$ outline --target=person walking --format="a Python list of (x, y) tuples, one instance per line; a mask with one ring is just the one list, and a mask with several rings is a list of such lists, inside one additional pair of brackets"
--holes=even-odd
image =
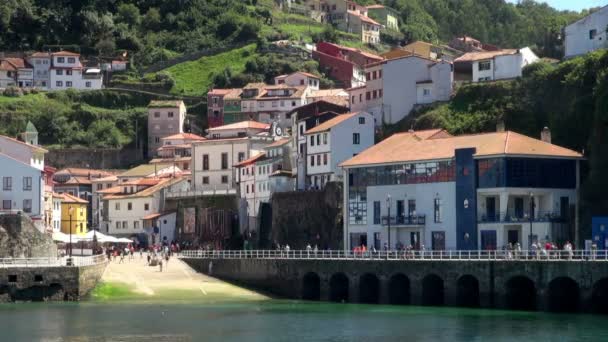
[(163, 262), (162, 258), (159, 258), (159, 268), (160, 272), (162, 272), (163, 266)]

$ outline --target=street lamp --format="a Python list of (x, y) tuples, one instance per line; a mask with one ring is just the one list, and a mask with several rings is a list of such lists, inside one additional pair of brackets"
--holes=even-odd
[(392, 198), (390, 194), (387, 194), (386, 200), (387, 202), (388, 212), (388, 216), (387, 220), (388, 224), (388, 250), (392, 249), (391, 248), (391, 206)]
[(528, 243), (529, 247), (533, 242), (532, 240), (534, 239), (533, 229), (533, 225), (534, 205), (534, 195), (531, 191), (530, 194), (530, 202), (529, 206), (530, 206), (529, 212), (530, 230), (530, 238)]

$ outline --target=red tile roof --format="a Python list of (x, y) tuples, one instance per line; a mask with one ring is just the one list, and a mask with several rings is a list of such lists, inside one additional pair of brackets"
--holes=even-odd
[(381, 24), (370, 18), (366, 16), (351, 10), (348, 10), (348, 14), (353, 15), (357, 17), (362, 21), (367, 22), (367, 23), (379, 26), (383, 26)]
[(234, 165), (234, 167), (239, 167), (249, 165), (255, 162), (264, 158), (265, 157), (265, 153), (263, 152), (240, 162)]
[(63, 50), (65, 51), (62, 51), (51, 53), (52, 56), (76, 56), (74, 57), (80, 56), (80, 54)]
[(39, 58), (48, 58), (52, 55), (50, 53), (46, 52), (35, 52), (31, 54), (30, 57)]
[(288, 138), (283, 138), (279, 140), (278, 140), (267, 146), (264, 148), (271, 148), (280, 146), (284, 145), (290, 141), (290, 139)]
[(463, 55), (454, 60), (455, 63), (462, 62), (470, 62), (483, 60), (492, 59), (498, 56), (510, 55), (517, 54), (518, 50), (516, 49), (502, 49), (504, 50), (492, 51), (470, 52)]
[(208, 94), (213, 95), (225, 95), (231, 92), (234, 89), (223, 89), (217, 88), (209, 91)]
[(176, 140), (180, 139), (187, 140), (206, 140), (206, 138), (190, 133), (178, 133), (180, 134), (176, 134), (169, 136), (167, 136), (160, 139), (162, 140)]
[(452, 136), (441, 130), (434, 130), (430, 131), (398, 133), (375, 145), (354, 157), (342, 163), (341, 166), (348, 167), (366, 165), (449, 159), (453, 158), (456, 149), (465, 148), (476, 148), (475, 156), (480, 157), (508, 155), (535, 156), (566, 158), (584, 158), (581, 154), (575, 151), (510, 131), (472, 135)]
[(309, 134), (323, 132), (329, 130), (334, 127), (360, 113), (357, 113), (359, 112), (355, 113), (352, 113), (342, 114), (335, 117), (317, 126), (312, 128), (305, 132), (305, 134)]

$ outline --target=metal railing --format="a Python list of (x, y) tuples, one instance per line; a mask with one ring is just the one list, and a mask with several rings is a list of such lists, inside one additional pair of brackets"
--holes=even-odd
[(0, 268), (21, 267), (53, 267), (76, 266), (78, 267), (83, 266), (88, 266), (100, 264), (106, 261), (106, 255), (93, 255), (95, 256), (73, 257), (62, 257), (32, 258), (0, 258)]
[(237, 193), (236, 189), (219, 189), (213, 190), (215, 189), (206, 190), (199, 189), (195, 190), (191, 190), (183, 191), (176, 190), (167, 192), (166, 197), (169, 198), (182, 198), (201, 197), (205, 196), (226, 195), (234, 195)]
[[(390, 216), (390, 224), (395, 226), (404, 225), (426, 225), (426, 215), (402, 215), (400, 216)], [(388, 225), (389, 217), (383, 215), (382, 220), (382, 225)]]
[(305, 250), (295, 250), (291, 251), (279, 250), (185, 250), (180, 253), (179, 257), (184, 258), (236, 259), (311, 259), (334, 260), (423, 260), (450, 261), (560, 261), (608, 261), (608, 250), (576, 250), (572, 251), (562, 250), (536, 250), (508, 251), (504, 250), (438, 251), (405, 250), (399, 251), (370, 251), (360, 252), (336, 250), (311, 251)]
[[(507, 212), (486, 212), (478, 213), (478, 222), (483, 223), (512, 223), (516, 222), (521, 223), (530, 223), (530, 216), (528, 212), (517, 213), (514, 211), (509, 211)], [(533, 222), (548, 222), (565, 221), (567, 217), (562, 217), (560, 213), (549, 211), (543, 211), (534, 213), (531, 220)]]

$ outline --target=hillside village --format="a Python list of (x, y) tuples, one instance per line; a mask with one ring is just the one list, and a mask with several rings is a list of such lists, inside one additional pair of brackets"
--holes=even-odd
[[(5, 95), (34, 96), (72, 89), (85, 92), (106, 89), (121, 92), (140, 92), (148, 99), (143, 116), (144, 138), (135, 130), (135, 145), (145, 162), (98, 168), (83, 164), (54, 168), (44, 158), (54, 152), (39, 144), (39, 127), (28, 121), (18, 136), (0, 136), (0, 150), (3, 212), (21, 212), (31, 217), (42, 232), (84, 235), (91, 230), (131, 239), (144, 246), (178, 241), (209, 248), (248, 248), (287, 244), (302, 248), (309, 243), (323, 249), (351, 249), (362, 246), (375, 249), (494, 250), (516, 243), (527, 246), (535, 242), (575, 243), (579, 246), (601, 234), (599, 220), (581, 227), (581, 168), (589, 156), (580, 148), (560, 146), (552, 137), (551, 122), (543, 122), (533, 137), (513, 131), (505, 118), (495, 119), (492, 132), (461, 134), (438, 127), (420, 129), (411, 126), (387, 137), (390, 127), (399, 127), (419, 113), (451, 103), (460, 89), (477, 86), (490, 88), (520, 80), (529, 69), (559, 64), (580, 56), (590, 56), (607, 48), (608, 6), (564, 27), (564, 60), (542, 57), (529, 46), (499, 47), (466, 35), (455, 36), (448, 42), (405, 41), (393, 45), (381, 39), (390, 31), (399, 31), (399, 12), (382, 4), (363, 5), (349, 0), (275, 0), (273, 11), (308, 19), (328, 27), (314, 41), (280, 40), (267, 42), (276, 53), (292, 53), (315, 66), (259, 78), (243, 77), (240, 83), (225, 76), (226, 87), (217, 86), (218, 73), (209, 89), (199, 90), (205, 96), (182, 96), (162, 88), (142, 89), (149, 74), (129, 85), (131, 62), (127, 52), (104, 58), (89, 58), (68, 50), (8, 53), (0, 57), (0, 87)], [(342, 212), (327, 224), (340, 229), (342, 239), (332, 238), (303, 218), (299, 227), (276, 227), (280, 194), (293, 194), (295, 203), (309, 201), (311, 194), (329, 193), (338, 187), (339, 198), (337, 205)], [(331, 36), (334, 29), (360, 41), (354, 46), (339, 39), (323, 40), (324, 33)], [(159, 82), (173, 83), (159, 70)], [(608, 239), (597, 237), (601, 250)]]

